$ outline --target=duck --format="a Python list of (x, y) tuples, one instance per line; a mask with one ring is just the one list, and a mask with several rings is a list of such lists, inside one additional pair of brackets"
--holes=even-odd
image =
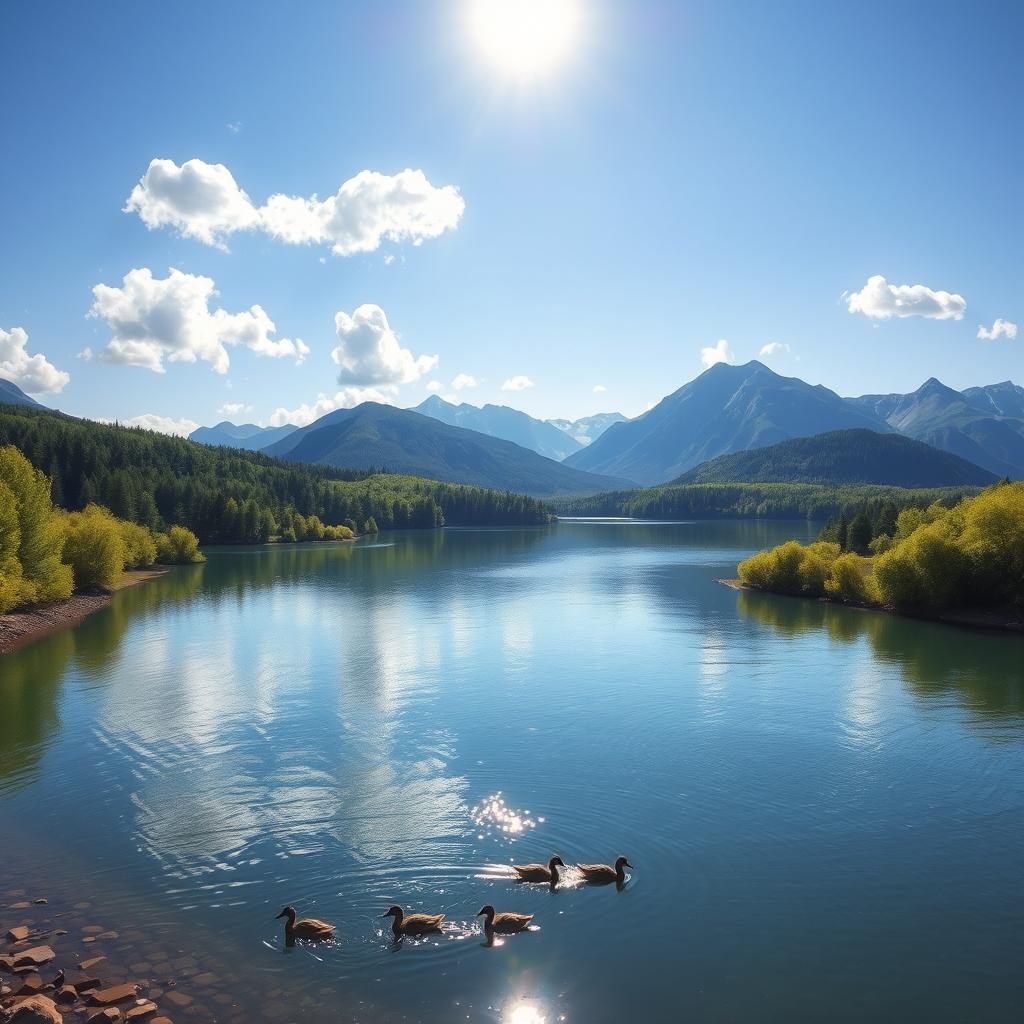
[(393, 905), (382, 917), (393, 917), (392, 929), (396, 938), (406, 935), (417, 935), (440, 930), (441, 923), (445, 917), (444, 913), (435, 915), (419, 913), (406, 915), (400, 906)]
[(546, 882), (554, 886), (558, 879), (557, 868), (565, 866), (560, 856), (553, 856), (546, 866), (538, 863), (523, 865), (513, 865), (513, 869), (517, 872), (520, 881), (529, 882)]
[(486, 933), (513, 934), (525, 930), (530, 924), (533, 919), (534, 915), (526, 915), (513, 912), (496, 913), (493, 905), (484, 905), (476, 916), (485, 916), (484, 926)]
[(290, 906), (285, 906), (275, 919), (286, 918), (285, 931), (286, 939), (292, 942), (295, 938), (316, 941), (332, 939), (336, 929), (334, 925), (318, 919), (311, 918), (296, 920), (296, 910)]
[(577, 868), (584, 876), (586, 882), (594, 884), (606, 884), (615, 882), (621, 885), (625, 880), (625, 867), (633, 868), (625, 856), (621, 856), (616, 859), (614, 867), (602, 864), (578, 864)]

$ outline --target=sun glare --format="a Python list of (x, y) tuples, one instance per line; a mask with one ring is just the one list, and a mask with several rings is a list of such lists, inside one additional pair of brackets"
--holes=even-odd
[(522, 78), (535, 77), (551, 69), (565, 59), (578, 38), (581, 18), (579, 0), (469, 0), (469, 26), (475, 43), (484, 59), (511, 76)]

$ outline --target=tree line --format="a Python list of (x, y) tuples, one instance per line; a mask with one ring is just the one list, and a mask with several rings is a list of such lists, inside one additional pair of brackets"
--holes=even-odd
[(197, 537), (180, 525), (155, 535), (148, 527), (115, 517), (109, 510), (92, 502), (80, 511), (69, 512), (54, 506), (51, 497), (52, 481), (12, 446), (0, 447), (0, 613), (22, 606), (68, 599), (75, 590), (111, 587), (126, 569), (148, 566), (156, 563), (173, 564), (201, 561)]
[(925, 508), (909, 505), (894, 516), (891, 533), (879, 533), (868, 545), (875, 557), (865, 558), (842, 548), (837, 541), (822, 540), (806, 546), (793, 541), (754, 555), (737, 566), (740, 579), (758, 589), (886, 607), (945, 609), (967, 607), (1024, 609), (1024, 483), (1001, 482), (971, 498), (966, 498), (951, 507), (937, 501)]
[(274, 538), (282, 541), (324, 539), (321, 531), (344, 527), (360, 534), (395, 528), (434, 528), (444, 525), (530, 525), (551, 521), (551, 514), (540, 501), (526, 496), (405, 476), (285, 462), (258, 453), (205, 445), (140, 429), (85, 421), (55, 413), (7, 405), (0, 408), (0, 444), (15, 445), (35, 467), (51, 477), (54, 503), (75, 511), (96, 503), (109, 509), (114, 516), (160, 531), (177, 524), (192, 530), (203, 543), (259, 543)]

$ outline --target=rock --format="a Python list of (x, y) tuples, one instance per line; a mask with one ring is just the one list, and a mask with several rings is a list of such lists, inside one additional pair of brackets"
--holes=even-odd
[(20, 942), (26, 940), (30, 934), (30, 930), (28, 926), (18, 926), (8, 931), (7, 936), (8, 941), (12, 943)]
[(12, 955), (13, 968), (25, 966), (40, 966), (54, 960), (56, 955), (50, 946), (38, 946)]
[(9, 909), (20, 910), (26, 909), (30, 908), (32, 904), (27, 901), (21, 901), (14, 903), (10, 904)]
[(110, 1006), (137, 998), (137, 986), (133, 984), (124, 984), (98, 990), (90, 994), (90, 1003), (95, 1006)]
[(166, 1001), (171, 1003), (176, 1006), (181, 1007), (186, 1007), (192, 1004), (193, 1000), (190, 996), (176, 990), (170, 990), (164, 997)]
[(98, 956), (81, 961), (78, 965), (79, 971), (87, 972), (92, 970), (107, 959), (105, 956)]
[(107, 1007), (105, 1008), (91, 1011), (87, 1019), (91, 1022), (95, 1021), (99, 1024), (103, 1022), (120, 1022), (121, 1018), (120, 1011), (115, 1007)]
[(34, 905), (44, 905), (48, 904), (48, 898), (38, 898), (32, 901)]
[(79, 992), (85, 991), (99, 986), (100, 982), (99, 978), (95, 972), (90, 970), (78, 971), (68, 970), (63, 972), (64, 976), (63, 980), (64, 984), (72, 986)]
[(66, 1005), (71, 1005), (78, 1001), (78, 993), (74, 987), (66, 983), (58, 989), (55, 997), (57, 1002)]
[(80, 930), (87, 935), (98, 935), (106, 930), (102, 926), (94, 925), (88, 925), (90, 926), (85, 926)]
[(196, 975), (192, 980), (197, 984), (204, 986), (212, 985), (217, 983), (218, 979), (217, 975), (212, 972), (207, 971)]
[(168, 1018), (164, 1016), (154, 1017), (148, 1024), (172, 1024), (172, 1021)]
[(44, 990), (44, 983), (41, 977), (38, 973), (32, 973), (24, 977), (21, 987), (17, 989), (15, 994), (18, 996), (29, 996), (39, 994)]
[(140, 1021), (157, 1012), (158, 1006), (154, 1003), (147, 1000), (141, 1002), (127, 1010), (124, 1015), (126, 1021)]
[(8, 1019), (8, 1024), (62, 1024), (63, 1018), (53, 1001), (46, 996), (38, 995), (33, 995), (15, 1006), (11, 1015)]

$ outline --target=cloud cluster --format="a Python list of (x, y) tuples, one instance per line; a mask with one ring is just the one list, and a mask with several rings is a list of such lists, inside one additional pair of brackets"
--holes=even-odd
[(230, 417), (239, 415), (244, 413), (251, 412), (253, 407), (243, 402), (229, 402), (222, 405), (218, 411), (222, 414)]
[(421, 170), (406, 169), (392, 176), (365, 169), (343, 183), (335, 194), (321, 200), (315, 194), (309, 198), (275, 194), (258, 208), (224, 165), (192, 159), (179, 166), (169, 159), (154, 159), (128, 198), (123, 211), (137, 213), (148, 228), (171, 227), (181, 235), (224, 248), (227, 236), (239, 230), (259, 229), (289, 244), (329, 244), (334, 253), (341, 256), (376, 251), (384, 241), (421, 243), (459, 225), (465, 204), (456, 186), (434, 187)]
[(701, 348), (701, 361), (704, 366), (708, 368), (718, 363), (733, 363), (734, 357), (729, 343), (726, 339), (721, 339), (713, 346)]
[(937, 320), (962, 319), (968, 304), (962, 295), (940, 290), (936, 291), (923, 285), (893, 285), (888, 283), (884, 276), (874, 274), (859, 292), (845, 293), (843, 297), (850, 313), (861, 313), (869, 318), (883, 320), (916, 316)]
[(516, 375), (504, 381), (501, 386), (501, 390), (507, 392), (519, 392), (534, 387), (534, 383), (528, 376), (522, 375)]
[(335, 325), (339, 344), (331, 351), (331, 358), (339, 367), (338, 384), (359, 387), (394, 388), (402, 384), (412, 383), (433, 369), (439, 361), (437, 355), (414, 357), (411, 351), (401, 346), (382, 308), (373, 304), (363, 304), (350, 315), (340, 310), (335, 315)]
[(451, 383), (452, 388), (457, 392), (467, 389), (478, 387), (478, 380), (469, 374), (462, 373), (458, 373)]
[(320, 394), (314, 403), (304, 403), (294, 409), (278, 407), (270, 418), (270, 425), (277, 426), (292, 424), (300, 427), (308, 425), (328, 413), (338, 409), (353, 408), (365, 402), (370, 401), (389, 405), (394, 404), (393, 396), (374, 388), (362, 387), (347, 387), (338, 391), (333, 395)]
[(593, 394), (601, 394), (607, 392), (607, 387), (602, 384), (595, 384), (592, 389)]
[(759, 351), (759, 355), (764, 356), (771, 356), (781, 352), (790, 353), (790, 345), (776, 341), (765, 344)]
[(23, 328), (15, 327), (8, 331), (0, 329), (0, 377), (11, 381), (28, 394), (55, 393), (60, 391), (70, 382), (70, 376), (67, 372), (59, 370), (41, 354), (29, 355), (27, 351), (28, 335)]
[(199, 427), (198, 423), (186, 418), (177, 419), (157, 414), (147, 413), (123, 420), (117, 420), (109, 418), (98, 417), (95, 422), (106, 423), (116, 423), (122, 426), (140, 428), (166, 434), (186, 437)]
[(230, 364), (227, 347), (243, 345), (259, 355), (273, 358), (292, 357), (300, 364), (310, 349), (299, 339), (272, 339), (277, 327), (260, 305), (254, 305), (247, 311), (232, 314), (220, 308), (210, 311), (210, 301), (216, 294), (213, 279), (171, 269), (167, 278), (156, 279), (148, 268), (130, 270), (124, 277), (121, 288), (98, 284), (93, 289), (95, 300), (87, 316), (103, 320), (112, 331), (112, 338), (98, 357), (101, 361), (142, 366), (158, 373), (165, 373), (164, 360), (189, 362), (206, 361), (219, 373), (226, 373)]
[(1016, 323), (999, 318), (994, 321), (992, 328), (988, 329), (983, 325), (979, 325), (978, 329), (977, 338), (984, 340), (997, 340), (1001, 337), (1005, 337), (1009, 340), (1017, 339), (1018, 327)]

